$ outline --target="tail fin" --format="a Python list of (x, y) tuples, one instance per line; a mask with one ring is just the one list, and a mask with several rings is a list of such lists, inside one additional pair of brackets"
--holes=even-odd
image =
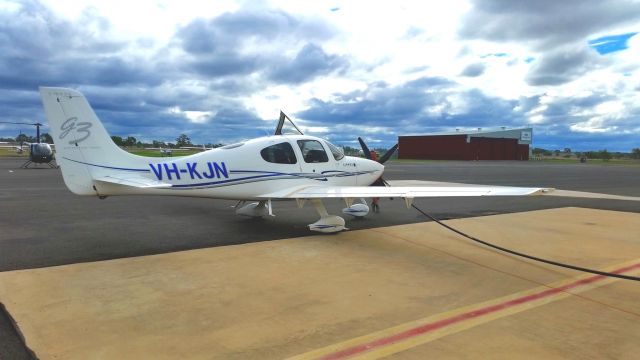
[(65, 183), (71, 192), (81, 195), (96, 195), (93, 180), (109, 169), (135, 166), (139, 162), (136, 156), (121, 149), (114, 143), (84, 96), (75, 90), (62, 88), (39, 87), (46, 116), (48, 120), (56, 151), (56, 161), (60, 165)]

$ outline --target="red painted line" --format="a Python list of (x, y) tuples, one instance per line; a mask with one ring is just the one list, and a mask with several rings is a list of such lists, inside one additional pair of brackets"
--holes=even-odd
[[(470, 311), (410, 329), (397, 334), (382, 338), (321, 357), (320, 359), (327, 360), (333, 360), (342, 359), (401, 341), (446, 327), (463, 321), (476, 318), (518, 305), (548, 297), (577, 287), (586, 285), (603, 280), (608, 277), (601, 275), (596, 275), (556, 288), (552, 288), (537, 293), (524, 296), (501, 303)], [(640, 268), (640, 262), (612, 271), (612, 273), (620, 274), (629, 271)]]

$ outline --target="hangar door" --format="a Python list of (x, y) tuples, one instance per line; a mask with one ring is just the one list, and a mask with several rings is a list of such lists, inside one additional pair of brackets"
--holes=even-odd
[(518, 143), (517, 139), (496, 138), (476, 137), (472, 137), (470, 140), (471, 160), (518, 160)]

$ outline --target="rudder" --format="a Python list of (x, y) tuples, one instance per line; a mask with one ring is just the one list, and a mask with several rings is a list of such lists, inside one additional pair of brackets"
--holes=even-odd
[(79, 195), (97, 195), (93, 185), (93, 179), (110, 166), (127, 166), (137, 163), (136, 156), (128, 153), (117, 146), (112, 140), (86, 99), (81, 93), (71, 89), (61, 88), (39, 87), (46, 116), (48, 120), (56, 151), (56, 161), (60, 165), (65, 183), (72, 192)]

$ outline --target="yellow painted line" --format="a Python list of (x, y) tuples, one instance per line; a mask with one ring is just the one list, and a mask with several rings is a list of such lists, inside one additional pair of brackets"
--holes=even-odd
[[(621, 279), (595, 275), (585, 275), (564, 280), (509, 295), (430, 316), (325, 347), (289, 358), (293, 360), (314, 359), (344, 359), (348, 358), (369, 359), (376, 359), (391, 355), (440, 338), (466, 330), (470, 328), (563, 299), (575, 294), (581, 293), (619, 280)], [(607, 267), (603, 271), (628, 274), (640, 272), (640, 258), (635, 260)]]

